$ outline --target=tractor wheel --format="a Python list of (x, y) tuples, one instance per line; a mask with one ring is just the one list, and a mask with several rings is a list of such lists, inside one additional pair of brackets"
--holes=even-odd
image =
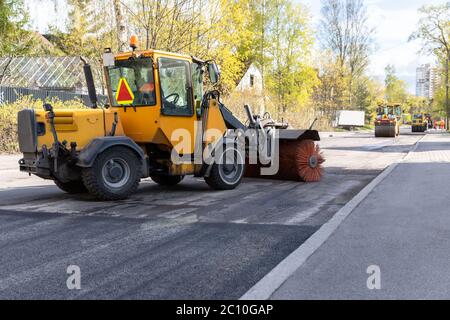
[(85, 186), (84, 185), (82, 180), (73, 181), (67, 182), (62, 182), (56, 179), (53, 180), (56, 186), (63, 191), (69, 194), (79, 194), (86, 193), (88, 192)]
[(224, 150), (221, 155), (217, 157), (216, 161), (213, 165), (209, 176), (205, 178), (206, 183), (212, 188), (216, 190), (232, 190), (236, 188), (241, 182), (244, 175), (245, 169), (245, 158), (237, 148), (233, 146), (224, 146)]
[(174, 186), (180, 183), (184, 178), (184, 176), (179, 176), (159, 175), (150, 175), (151, 179), (156, 183), (162, 186)]
[(94, 162), (93, 166), (90, 168), (83, 169), (82, 174), (84, 183), (89, 192), (97, 198), (101, 200), (121, 200), (127, 198), (137, 190), (140, 180), (141, 162), (133, 151), (125, 147), (113, 147), (108, 149), (99, 155)]

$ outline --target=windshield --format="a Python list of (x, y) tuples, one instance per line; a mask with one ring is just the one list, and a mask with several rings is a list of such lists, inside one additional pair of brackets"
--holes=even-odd
[(385, 108), (379, 108), (378, 111), (378, 115), (385, 115), (392, 114), (392, 109), (388, 107), (383, 107)]
[(154, 82), (153, 63), (149, 57), (141, 59), (118, 61), (115, 62), (115, 66), (107, 68), (108, 77), (111, 91), (110, 93), (112, 106), (152, 106), (156, 104), (155, 86)]
[(422, 119), (422, 114), (415, 114), (414, 117), (414, 119)]

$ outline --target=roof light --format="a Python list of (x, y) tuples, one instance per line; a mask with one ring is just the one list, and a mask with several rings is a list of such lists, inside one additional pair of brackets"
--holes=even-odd
[(138, 46), (138, 39), (136, 35), (132, 35), (130, 38), (130, 46), (133, 50), (134, 51)]

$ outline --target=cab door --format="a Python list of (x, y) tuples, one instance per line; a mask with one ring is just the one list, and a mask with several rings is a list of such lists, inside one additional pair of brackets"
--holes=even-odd
[(191, 69), (191, 62), (186, 59), (163, 57), (158, 57), (158, 68), (160, 88), (161, 113), (160, 118), (160, 127), (166, 137), (175, 149), (181, 155), (194, 154), (196, 127), (195, 123), (196, 118), (194, 110), (193, 87)]

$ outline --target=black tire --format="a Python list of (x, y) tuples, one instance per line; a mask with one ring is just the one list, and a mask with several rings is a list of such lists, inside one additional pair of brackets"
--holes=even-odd
[(180, 183), (184, 178), (184, 176), (179, 176), (159, 175), (150, 175), (151, 179), (156, 183), (162, 186), (174, 186)]
[(78, 194), (87, 193), (88, 191), (86, 187), (84, 185), (82, 180), (74, 181), (72, 181), (64, 183), (56, 179), (53, 180), (56, 186), (63, 191), (70, 194)]
[[(245, 157), (236, 149), (238, 148), (227, 146), (229, 147), (224, 147), (224, 151), (221, 156), (219, 156), (215, 164), (213, 164), (210, 172), (209, 176), (204, 178), (206, 183), (212, 188), (216, 190), (233, 190), (240, 184), (245, 173)], [(224, 164), (222, 160), (225, 156), (226, 153), (231, 147), (234, 151), (235, 156), (233, 164)]]
[(113, 147), (106, 150), (97, 157), (92, 167), (83, 169), (82, 174), (84, 184), (90, 193), (100, 200), (121, 200), (127, 198), (136, 191), (139, 185), (142, 165), (140, 161), (133, 151), (125, 147)]

